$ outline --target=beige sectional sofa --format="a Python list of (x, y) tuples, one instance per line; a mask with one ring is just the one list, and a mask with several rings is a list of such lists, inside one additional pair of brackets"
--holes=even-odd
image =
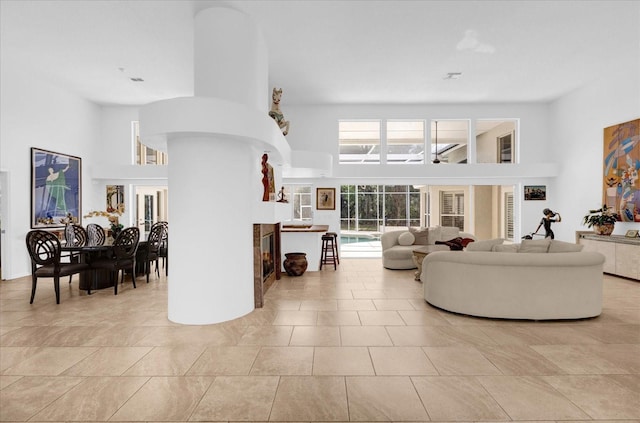
[[(602, 309), (602, 288), (604, 255), (594, 252), (581, 252), (581, 245), (548, 240), (523, 241), (522, 245), (505, 245), (499, 248), (501, 242), (486, 249), (480, 248), (475, 251), (451, 252), (443, 251), (430, 254), (424, 259), (421, 277), (426, 301), (435, 306), (449, 311), (482, 317), (543, 320), (550, 319), (573, 319), (599, 316)], [(478, 248), (484, 240), (473, 247)], [(544, 243), (549, 242), (545, 250)]]
[(476, 239), (472, 234), (459, 231), (458, 227), (447, 227), (437, 226), (435, 227), (414, 229), (412, 228), (404, 228), (383, 233), (381, 237), (382, 255), (383, 267), (390, 269), (414, 269), (417, 267), (413, 260), (413, 250), (420, 248), (427, 250), (428, 252), (437, 251), (450, 251), (449, 247), (445, 245), (436, 245), (435, 241), (448, 241), (457, 237)]

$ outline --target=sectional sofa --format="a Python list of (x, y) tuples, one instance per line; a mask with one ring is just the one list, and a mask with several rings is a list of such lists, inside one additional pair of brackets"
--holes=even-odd
[(421, 278), (424, 288), (424, 296), (427, 302), (437, 307), (450, 311), (469, 315), (496, 318), (544, 320), (551, 319), (578, 319), (598, 316), (602, 310), (602, 289), (604, 256), (596, 252), (581, 252), (582, 245), (547, 240), (523, 241), (521, 245), (502, 245), (502, 240), (487, 248), (480, 248), (485, 241), (479, 241), (471, 250), (472, 242), (464, 252), (444, 251), (430, 253), (423, 261)]

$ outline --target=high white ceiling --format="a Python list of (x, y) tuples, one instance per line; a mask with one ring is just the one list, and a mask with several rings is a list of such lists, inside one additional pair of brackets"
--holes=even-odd
[[(283, 104), (376, 103), (540, 102), (552, 100), (632, 60), (640, 61), (640, 2), (636, 1), (294, 1), (206, 1), (0, 0), (0, 52), (3, 70), (44, 77), (100, 104), (142, 104), (161, 99), (193, 95), (193, 16), (199, 9), (216, 5), (230, 5), (254, 17), (263, 30), (269, 49), (270, 85), (284, 88)], [(459, 80), (442, 79), (448, 72), (463, 72)], [(144, 78), (144, 82), (131, 82), (130, 77)]]

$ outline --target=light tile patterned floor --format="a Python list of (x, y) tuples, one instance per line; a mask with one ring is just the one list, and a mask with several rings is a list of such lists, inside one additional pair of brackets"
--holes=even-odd
[(146, 284), (141, 277), (136, 290), (127, 282), (115, 297), (110, 289), (88, 296), (63, 282), (61, 304), (56, 306), (51, 282), (41, 280), (34, 305), (29, 305), (30, 278), (0, 282), (0, 421), (175, 421), (396, 421), (595, 421), (640, 422), (640, 283), (604, 275), (604, 312), (598, 319), (541, 322), (482, 319), (449, 313), (429, 306), (422, 298), (422, 284), (413, 280), (413, 271), (392, 271), (381, 268), (380, 259), (343, 259), (337, 271), (308, 272), (298, 279), (285, 276), (266, 295), (266, 306), (232, 322), (207, 326), (182, 326), (166, 320), (167, 279), (163, 276)]

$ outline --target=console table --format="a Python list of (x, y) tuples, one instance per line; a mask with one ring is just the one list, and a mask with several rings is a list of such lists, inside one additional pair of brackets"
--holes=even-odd
[(590, 231), (576, 231), (576, 243), (584, 245), (584, 251), (595, 251), (604, 255), (606, 259), (603, 268), (603, 272), (632, 279), (640, 280), (640, 238), (629, 238), (619, 235), (598, 235)]

